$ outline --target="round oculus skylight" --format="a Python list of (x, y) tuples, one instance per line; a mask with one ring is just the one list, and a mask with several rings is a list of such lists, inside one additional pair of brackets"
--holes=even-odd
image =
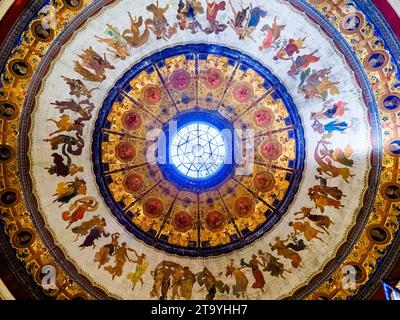
[(208, 178), (217, 172), (223, 165), (226, 158), (226, 147), (224, 139), (220, 131), (209, 124), (200, 122), (195, 122), (186, 125), (178, 130), (169, 147), (172, 163), (180, 173), (190, 178), (199, 179)]

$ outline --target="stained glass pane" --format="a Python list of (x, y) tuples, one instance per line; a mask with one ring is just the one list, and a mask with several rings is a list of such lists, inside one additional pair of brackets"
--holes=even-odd
[(220, 132), (215, 128), (205, 123), (196, 122), (187, 125), (178, 131), (172, 141), (170, 149), (171, 158), (173, 163), (180, 172), (189, 177), (194, 178), (205, 178), (210, 176), (219, 170), (224, 163), (226, 150), (224, 140)]

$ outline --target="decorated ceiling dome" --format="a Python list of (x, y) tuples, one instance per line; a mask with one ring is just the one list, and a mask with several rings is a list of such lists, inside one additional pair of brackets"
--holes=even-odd
[(365, 298), (372, 294), (398, 254), (400, 184), (398, 180), (400, 90), (398, 71), (400, 50), (396, 36), (370, 1), (276, 0), (227, 1), (191, 0), (128, 1), (124, 0), (35, 1), (1, 48), (0, 122), (1, 126), (0, 163), (1, 247), (34, 297), (49, 296), (58, 299), (342, 299)]
[(288, 207), (301, 179), (305, 150), (304, 136), (300, 116), (286, 89), (270, 71), (250, 57), (226, 47), (203, 43), (171, 47), (159, 52), (143, 60), (128, 71), (111, 91), (108, 96), (95, 126), (93, 142), (93, 160), (98, 186), (113, 214), (134, 234), (149, 244), (172, 253), (196, 256), (206, 256), (224, 253), (244, 246), (263, 235)]

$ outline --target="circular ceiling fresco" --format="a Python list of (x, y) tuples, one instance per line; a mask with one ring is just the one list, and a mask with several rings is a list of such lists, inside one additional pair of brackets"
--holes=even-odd
[(369, 296), (398, 254), (400, 185), (398, 178), (400, 147), (398, 116), (400, 111), (399, 42), (369, 0), (345, 1), (318, 0), (220, 1), (189, 0), (129, 2), (128, 0), (35, 1), (26, 19), (18, 23), (22, 35), (10, 34), (2, 50), (0, 100), (1, 143), (0, 148), (0, 189), (2, 248), (11, 248), (17, 264), (44, 294), (59, 299), (318, 299), (348, 299)]
[(300, 117), (294, 104), (283, 85), (261, 64), (233, 49), (209, 44), (192, 44), (165, 49), (143, 60), (128, 71), (111, 91), (106, 99), (95, 127), (93, 142), (93, 162), (99, 188), (110, 209), (131, 232), (149, 244), (172, 253), (196, 256), (206, 256), (224, 253), (247, 245), (264, 234), (287, 208), (301, 180), (305, 150), (304, 136)]

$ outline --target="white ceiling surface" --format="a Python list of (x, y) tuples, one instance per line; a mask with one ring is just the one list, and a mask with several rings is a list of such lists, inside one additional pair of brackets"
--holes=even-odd
[(0, 280), (0, 300), (16, 300), (7, 288), (1, 279)]
[(13, 3), (15, 1), (11, 0), (0, 0), (0, 21), (3, 18)]
[(395, 11), (400, 18), (400, 0), (388, 0), (389, 3)]
[[(11, 6), (14, 2), (14, 0), (0, 0), (0, 20), (3, 18)], [(400, 0), (387, 0), (392, 7), (395, 11), (400, 18)]]
[[(3, 18), (11, 6), (14, 2), (14, 0), (0, 0), (0, 20)], [(400, 0), (387, 0), (392, 7), (395, 11), (400, 18)]]

